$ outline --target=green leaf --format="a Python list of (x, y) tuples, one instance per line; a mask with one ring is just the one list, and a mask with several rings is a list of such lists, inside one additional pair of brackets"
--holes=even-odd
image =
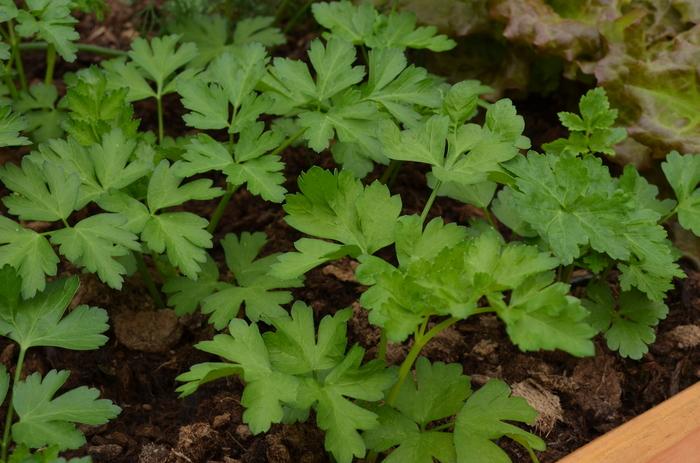
[[(473, 314), (480, 299), (485, 296), (497, 302), (503, 297), (503, 291), (516, 289), (526, 282), (557, 266), (557, 260), (531, 246), (513, 243), (504, 246), (501, 236), (493, 231), (484, 233), (477, 237), (454, 244), (447, 241), (457, 238), (445, 229), (435, 235), (446, 241), (442, 247), (435, 245), (425, 247), (426, 256), (400, 260), (401, 266), (397, 269), (384, 263), (377, 267), (375, 259), (363, 257), (357, 271), (362, 283), (372, 285), (362, 296), (360, 301), (363, 307), (370, 309), (369, 320), (373, 324), (384, 328), (389, 339), (396, 342), (404, 341), (427, 317), (435, 315), (449, 315), (459, 318), (465, 318)], [(439, 230), (439, 221), (431, 229)], [(416, 235), (406, 234), (406, 239)], [(418, 241), (418, 248), (425, 246)]]
[(316, 406), (317, 424), (326, 433), (325, 447), (339, 463), (351, 463), (354, 457), (362, 458), (366, 451), (365, 443), (358, 431), (367, 430), (377, 426), (378, 422), (376, 414), (350, 401), (349, 398), (376, 402), (384, 397), (383, 393), (394, 381), (394, 376), (391, 370), (387, 370), (381, 362), (375, 361), (361, 366), (364, 350), (356, 345), (347, 354), (341, 363), (332, 369), (321, 385), (317, 384), (312, 389), (318, 402)]
[(504, 382), (497, 380), (491, 380), (472, 395), (457, 416), (454, 433), (457, 457), (457, 463), (511, 463), (510, 458), (494, 441), (503, 437), (508, 437), (526, 447), (541, 450), (545, 450), (545, 443), (538, 437), (518, 427), (505, 422), (510, 421), (532, 424), (537, 416), (537, 412), (529, 406), (525, 399), (518, 397), (510, 397), (510, 388)]
[(126, 268), (116, 259), (128, 254), (132, 251), (141, 251), (136, 235), (122, 228), (127, 220), (119, 214), (97, 214), (82, 220), (73, 227), (66, 228), (53, 232), (51, 238), (52, 243), (59, 246), (60, 253), (73, 263), (84, 268), (90, 272), (96, 273), (103, 282), (116, 289), (121, 289), (124, 276), (127, 272)]
[(142, 38), (137, 38), (132, 42), (129, 57), (148, 78), (156, 83), (156, 93), (160, 95), (168, 92), (167, 84), (173, 81), (171, 79), (176, 71), (187, 64), (197, 56), (197, 46), (191, 43), (187, 43), (177, 46), (179, 38), (176, 34), (151, 39), (150, 42)]
[(138, 101), (153, 97), (157, 98), (157, 93), (153, 90), (140, 69), (134, 62), (127, 62), (124, 57), (101, 62), (107, 74), (107, 85), (110, 90), (119, 91), (123, 89), (127, 89), (126, 100), (130, 102)]
[(665, 162), (664, 161), (661, 165), (663, 171), (676, 196), (678, 203), (677, 210), (678, 220), (682, 227), (693, 232), (696, 235), (700, 236), (700, 193), (697, 188), (700, 181), (700, 155), (695, 154), (680, 155), (677, 151), (673, 151), (667, 155)]
[(579, 104), (580, 116), (567, 112), (558, 113), (561, 123), (568, 128), (571, 134), (568, 139), (561, 139), (542, 145), (546, 152), (557, 154), (571, 154), (576, 155), (594, 153), (602, 153), (614, 156), (615, 152), (613, 146), (626, 138), (627, 134), (625, 129), (612, 127), (619, 112), (615, 109), (611, 109), (605, 91), (601, 86), (589, 91), (581, 97)]
[(318, 335), (315, 328), (312, 311), (302, 302), (296, 302), (292, 308), (290, 317), (285, 314), (281, 317), (273, 320), (276, 330), (271, 333), (265, 335), (265, 341), (271, 360), (281, 372), (292, 375), (298, 375), (332, 368), (343, 360), (347, 341), (346, 330), (346, 324), (352, 314), (348, 309), (337, 312), (333, 317), (324, 317), (319, 325)]
[(212, 293), (201, 300), (202, 312), (210, 315), (210, 322), (218, 329), (223, 329), (238, 313), (244, 303), (247, 318), (253, 321), (269, 321), (277, 317), (287, 315), (282, 305), (291, 302), (293, 298), (291, 292), (280, 289), (302, 286), (301, 279), (282, 279), (269, 275), (270, 268), (277, 258), (278, 254), (272, 254), (259, 259), (256, 259), (266, 242), (266, 235), (260, 232), (252, 234), (245, 232), (239, 237), (233, 234), (227, 234), (221, 242), (225, 253), (227, 265), (233, 274), (234, 279), (232, 283), (221, 282)]
[(432, 363), (422, 356), (416, 363), (414, 380), (404, 382), (395, 403), (395, 408), (408, 417), (423, 428), (431, 422), (455, 415), (461, 409), (464, 402), (471, 393), (469, 377), (463, 375), (461, 366), (457, 364), (447, 364), (440, 362)]
[(14, 110), (23, 115), (27, 123), (26, 132), (29, 133), (33, 141), (37, 143), (43, 142), (55, 138), (60, 138), (63, 134), (62, 125), (66, 115), (55, 107), (58, 99), (58, 91), (55, 85), (41, 82), (30, 85), (29, 90), (20, 92), (19, 97), (14, 103)]
[(120, 414), (121, 409), (108, 400), (99, 399), (99, 390), (85, 387), (74, 389), (54, 397), (59, 388), (65, 383), (69, 375), (68, 371), (51, 370), (43, 379), (36, 372), (14, 386), (13, 395), (13, 404), (20, 420), (12, 426), (12, 437), (17, 443), (36, 448), (53, 445), (63, 449), (72, 449), (80, 447), (86, 442), (82, 432), (76, 428), (76, 424), (101, 425)]
[(213, 182), (208, 179), (200, 179), (181, 185), (182, 178), (178, 177), (174, 169), (169, 165), (168, 161), (162, 160), (155, 169), (152, 175), (148, 186), (147, 197), (147, 204), (152, 214), (161, 209), (179, 205), (191, 200), (205, 200), (215, 198), (222, 195), (223, 191), (217, 187), (211, 187)]
[(202, 265), (197, 280), (192, 280), (188, 278), (180, 276), (176, 276), (167, 280), (162, 287), (163, 292), (168, 295), (168, 304), (174, 308), (177, 315), (192, 314), (199, 306), (200, 302), (227, 285), (223, 282), (219, 282), (219, 272), (215, 261), (209, 257)]
[(481, 95), (495, 92), (492, 88), (484, 85), (480, 82), (476, 80), (465, 80), (452, 85), (446, 93), (443, 99), (442, 106), (442, 112), (449, 117), (454, 124), (460, 125), (471, 119), (477, 114), (477, 110)]
[(327, 3), (314, 3), (311, 8), (317, 22), (331, 31), (323, 36), (331, 40), (336, 36), (357, 45), (365, 45), (371, 48), (427, 48), (433, 51), (444, 51), (453, 48), (457, 43), (443, 35), (436, 35), (436, 28), (432, 26), (426, 27), (416, 27), (416, 18), (413, 13), (405, 12), (393, 12), (389, 15), (380, 15), (370, 3), (355, 5), (348, 1)]
[(300, 176), (299, 181), (300, 193), (288, 196), (285, 207), (287, 223), (296, 229), (313, 236), (337, 241), (345, 245), (356, 246), (362, 254), (371, 254), (393, 242), (395, 223), (401, 211), (401, 202), (399, 196), (391, 196), (387, 187), (377, 181), (366, 187), (347, 172), (334, 173), (315, 167)]
[(502, 172), (501, 164), (515, 157), (520, 149), (529, 148), (529, 140), (522, 135), (524, 124), (523, 118), (517, 115), (511, 101), (504, 98), (489, 107), (486, 113), (486, 121), (484, 127), (473, 124), (458, 126), (451, 125), (450, 117), (443, 115), (434, 115), (417, 127), (401, 131), (392, 123), (385, 123), (381, 128), (381, 141), (388, 157), (392, 159), (426, 163), (433, 166), (432, 174), (436, 180), (465, 186), (482, 183), (490, 179), (490, 175), (496, 172)]
[(569, 286), (562, 283), (553, 283), (554, 277), (552, 273), (544, 273), (528, 280), (514, 290), (507, 305), (491, 300), (491, 304), (497, 308), (497, 314), (506, 323), (506, 330), (512, 341), (523, 351), (549, 350), (560, 349), (578, 357), (595, 355), (595, 348), (591, 339), (597, 331), (587, 323), (588, 313), (579, 300), (568, 295)]
[(339, 2), (325, 2), (313, 3), (311, 6), (314, 17), (317, 22), (325, 28), (331, 30), (333, 35), (358, 45), (363, 44), (366, 38), (371, 36), (374, 32), (375, 23), (378, 19), (379, 15), (376, 9), (369, 3), (363, 3), (358, 5), (354, 5), (348, 1), (341, 1)]
[(6, 106), (4, 107), (0, 107), (0, 146), (4, 147), (9, 146), (17, 146), (26, 145), (32, 143), (25, 137), (20, 135), (20, 132), (26, 130), (28, 125), (26, 120), (22, 116), (12, 112), (11, 106)]
[(436, 460), (441, 463), (454, 463), (456, 459), (455, 448), (452, 433), (421, 430), (417, 424), (406, 416), (388, 407), (382, 407), (377, 410), (379, 417), (379, 426), (362, 434), (368, 448), (378, 452), (384, 452), (396, 446), (387, 457), (382, 461), (388, 463), (432, 463)]
[(0, 216), (0, 262), (0, 266), (8, 265), (13, 267), (22, 278), (22, 294), (24, 298), (29, 298), (45, 288), (45, 275), (56, 276), (59, 259), (46, 238), (33, 230), (26, 229), (6, 217)]
[[(229, 133), (239, 133), (242, 128), (255, 121), (260, 113), (268, 111), (271, 101), (267, 98), (259, 96), (254, 90), (266, 71), (266, 65), (269, 59), (266, 50), (258, 42), (237, 47), (217, 57), (210, 65), (206, 73), (190, 80), (180, 79), (176, 87), (181, 96), (183, 105), (191, 111), (183, 117), (187, 125), (201, 129), (228, 129)], [(229, 106), (233, 108), (231, 117)]]
[(396, 231), (396, 253), (400, 266), (407, 266), (411, 261), (423, 259), (432, 259), (441, 251), (446, 248), (455, 246), (467, 239), (467, 229), (454, 223), (445, 224), (441, 218), (434, 218), (424, 226), (422, 221), (418, 215), (403, 216), (398, 219)]
[(216, 380), (222, 378), (235, 375), (240, 375), (244, 372), (239, 366), (228, 363), (218, 362), (211, 362), (207, 363), (202, 363), (194, 365), (189, 371), (178, 376), (175, 380), (186, 383), (177, 388), (176, 391), (180, 393), (181, 398), (191, 395), (201, 386), (205, 384)]
[(299, 252), (289, 252), (279, 255), (276, 263), (272, 264), (270, 268), (270, 275), (277, 278), (290, 279), (299, 277), (314, 268), (324, 263), (332, 260), (339, 259), (350, 254), (356, 253), (357, 248), (353, 246), (345, 246), (338, 244), (315, 239), (301, 238), (294, 243), (295, 249)]
[[(276, 329), (261, 336), (258, 327), (235, 318), (229, 326), (231, 335), (217, 335), (214, 340), (200, 343), (197, 348), (230, 360), (232, 367), (241, 369), (243, 378), (246, 383), (241, 402), (246, 408), (243, 417), (254, 433), (266, 432), (273, 423), (282, 422), (286, 409), (302, 415), (307, 414), (310, 408), (315, 408), (318, 426), (326, 432), (325, 447), (339, 463), (350, 463), (354, 457), (364, 457), (366, 448), (358, 431), (370, 429), (378, 424), (377, 415), (352, 401), (377, 401), (383, 399), (384, 391), (395, 381), (394, 373), (377, 360), (361, 366), (364, 350), (356, 346), (346, 354), (346, 323), (351, 314), (349, 310), (338, 311), (335, 316), (326, 316), (320, 323), (318, 333), (314, 330), (313, 311), (300, 301), (293, 307), (292, 316), (284, 315), (270, 321)], [(180, 389), (190, 392), (209, 371), (221, 371), (218, 365), (216, 369), (201, 367), (189, 374), (190, 382)]]
[(30, 299), (16, 301), (13, 305), (0, 305), (0, 333), (15, 341), (25, 350), (34, 347), (57, 347), (75, 350), (90, 350), (102, 346), (109, 339), (103, 334), (109, 328), (107, 322), (107, 313), (102, 309), (81, 305), (64, 317), (65, 311), (77, 291), (79, 285), (77, 276), (69, 279), (56, 280), (48, 284), (45, 290)]
[(283, 44), (286, 42), (286, 38), (280, 29), (272, 25), (275, 23), (275, 18), (270, 16), (258, 16), (247, 18), (237, 21), (233, 37), (233, 44), (240, 45), (251, 43), (259, 43), (267, 47)]
[(400, 122), (408, 126), (415, 126), (421, 118), (418, 108), (438, 108), (441, 100), (439, 89), (424, 69), (408, 65), (406, 58), (400, 49), (391, 48), (389, 49), (377, 49), (369, 52), (369, 77), (366, 87), (363, 91), (367, 99), (373, 101), (378, 104)]
[(80, 185), (80, 179), (77, 174), (66, 171), (59, 163), (45, 161), (40, 167), (28, 159), (22, 159), (21, 168), (11, 163), (7, 163), (0, 168), (0, 180), (11, 190), (16, 194), (4, 197), (3, 201), (10, 213), (17, 216), (22, 220), (59, 221), (67, 219), (76, 207)]
[(196, 280), (202, 264), (207, 261), (207, 254), (205, 250), (212, 247), (212, 236), (206, 229), (208, 221), (192, 213), (186, 212), (173, 212), (154, 215), (146, 222), (141, 236), (144, 243), (152, 250), (158, 253), (166, 252), (169, 260), (173, 265), (179, 268), (184, 275), (191, 279)]
[(242, 418), (249, 425), (252, 432), (257, 434), (269, 430), (271, 424), (280, 422), (284, 416), (283, 404), (292, 403), (296, 400), (299, 383), (298, 378), (275, 371), (271, 363), (267, 349), (256, 324), (247, 325), (243, 320), (234, 319), (229, 326), (231, 335), (216, 335), (212, 341), (206, 341), (195, 345), (198, 349), (220, 356), (233, 363), (232, 365), (242, 370), (242, 376), (246, 384), (240, 403), (246, 408)]
[(55, 46), (57, 52), (65, 61), (73, 62), (76, 57), (77, 48), (74, 43), (80, 36), (73, 26), (79, 21), (71, 16), (72, 0), (26, 0), (27, 9), (20, 10), (17, 19), (16, 32), (23, 37), (31, 37), (35, 36)]
[(88, 146), (99, 143), (104, 135), (119, 128), (128, 139), (136, 137), (139, 121), (133, 119), (133, 109), (127, 101), (128, 89), (124, 88), (114, 89), (109, 88), (107, 73), (94, 66), (77, 72), (75, 81), (68, 87), (66, 95), (60, 103), (60, 107), (65, 108), (69, 111), (69, 116), (64, 125), (66, 132), (77, 140), (81, 145)]
[(654, 342), (655, 338), (654, 328), (668, 313), (668, 307), (662, 302), (651, 301), (639, 291), (635, 290), (622, 292), (617, 302), (613, 297), (611, 289), (606, 283), (600, 282), (590, 283), (587, 289), (587, 299), (583, 301), (590, 314), (590, 322), (599, 332), (603, 332), (608, 346), (611, 350), (619, 351), (621, 356), (639, 360), (648, 352), (648, 345)]
[(374, 35), (367, 38), (366, 43), (369, 48), (385, 48), (389, 47), (396, 48), (428, 49), (434, 52), (438, 52), (450, 50), (456, 46), (456, 42), (444, 35), (436, 35), (437, 28), (433, 26), (426, 26), (416, 27), (416, 17), (414, 13), (406, 11), (393, 12), (387, 16), (382, 16)]

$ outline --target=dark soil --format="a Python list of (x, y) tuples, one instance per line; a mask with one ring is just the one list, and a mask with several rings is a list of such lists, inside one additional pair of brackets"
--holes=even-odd
[[(90, 385), (124, 409), (117, 419), (101, 427), (84, 428), (89, 443), (74, 455), (91, 454), (96, 462), (137, 463), (320, 463), (329, 461), (323, 448), (323, 433), (311, 424), (277, 425), (264, 435), (253, 436), (242, 420), (241, 382), (234, 378), (215, 381), (184, 400), (177, 398), (175, 377), (197, 362), (216, 360), (194, 348), (194, 343), (211, 338), (215, 332), (200, 314), (176, 319), (170, 311), (156, 311), (143, 283), (135, 276), (125, 282), (123, 291), (111, 290), (91, 275), (81, 275), (82, 287), (74, 303), (105, 307), (111, 318), (110, 342), (99, 351), (75, 352), (52, 349), (36, 350), (29, 354), (26, 371), (72, 370), (68, 386)], [(490, 378), (502, 378), (543, 414), (534, 429), (548, 442), (548, 450), (540, 455), (542, 463), (554, 462), (577, 448), (700, 380), (700, 273), (690, 269), (687, 280), (679, 280), (667, 299), (671, 315), (658, 326), (657, 342), (641, 361), (624, 360), (609, 351), (599, 339), (596, 358), (578, 359), (560, 352), (522, 354), (511, 344), (500, 322), (494, 316), (480, 316), (458, 324), (430, 342), (423, 353), (433, 361), (459, 362), (477, 387)], [(378, 341), (378, 331), (367, 322), (366, 313), (355, 304), (364, 289), (352, 280), (352, 261), (346, 260), (309, 272), (305, 287), (295, 290), (295, 297), (310, 304), (319, 316), (350, 306), (355, 307), (349, 330), (350, 343), (360, 343), (372, 356)], [(264, 252), (289, 251), (299, 234), (284, 223), (282, 208), (240, 191), (235, 195), (217, 232), (217, 239), (230, 232), (265, 231), (270, 241)], [(95, 25), (88, 18), (83, 21), (84, 37), (101, 45), (125, 47), (135, 32), (129, 11), (115, 7), (105, 26)], [(392, 191), (401, 195), (406, 213), (419, 212), (428, 195), (423, 171), (414, 166), (402, 166)], [(528, 127), (532, 139), (546, 141), (554, 130), (542, 121), (556, 121), (557, 102), (525, 102), (518, 105), (527, 122), (530, 110), (538, 122)], [(330, 157), (292, 148), (284, 154), (289, 191), (294, 191), (297, 174), (314, 164), (333, 168)], [(431, 214), (462, 225), (481, 214), (478, 210), (451, 200), (438, 199)], [(193, 204), (191, 210), (208, 217), (216, 206), (216, 201)], [(528, 456), (514, 445), (504, 442), (516, 462), (529, 462)], [(389, 359), (399, 363), (407, 352), (403, 346), (390, 346)], [(5, 344), (0, 361), (9, 367), (12, 363), (14, 348)], [(138, 109), (145, 129), (153, 124), (148, 105)], [(169, 115), (170, 128), (183, 126), (176, 111)], [(211, 252), (219, 261), (223, 253), (217, 247)], [(43, 62), (37, 60), (37, 75), (41, 75)], [(64, 265), (63, 276), (76, 270)]]

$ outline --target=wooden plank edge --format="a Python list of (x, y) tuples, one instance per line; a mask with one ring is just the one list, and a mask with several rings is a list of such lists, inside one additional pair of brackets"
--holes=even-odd
[[(700, 383), (697, 383), (660, 404), (589, 443), (559, 461), (559, 463), (700, 463)], [(687, 455), (694, 455), (691, 459)]]

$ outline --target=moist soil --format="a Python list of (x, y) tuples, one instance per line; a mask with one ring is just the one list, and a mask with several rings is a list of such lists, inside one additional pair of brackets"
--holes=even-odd
[[(134, 463), (329, 463), (323, 447), (323, 433), (311, 424), (275, 425), (268, 433), (254, 436), (242, 421), (243, 408), (240, 403), (243, 384), (234, 377), (207, 384), (189, 398), (177, 398), (175, 377), (200, 362), (217, 360), (193, 347), (197, 342), (213, 338), (215, 331), (200, 314), (177, 318), (170, 310), (157, 310), (138, 275), (126, 280), (122, 291), (111, 290), (91, 275), (81, 275), (81, 290), (72, 305), (85, 304), (103, 307), (110, 313), (109, 343), (97, 351), (75, 352), (48, 348), (31, 351), (26, 362), (26, 373), (68, 368), (72, 373), (67, 386), (90, 385), (124, 409), (118, 418), (100, 427), (84, 427), (88, 443), (70, 456), (92, 455), (95, 462)], [(544, 438), (549, 449), (539, 455), (542, 463), (552, 462), (700, 380), (700, 273), (687, 266), (688, 278), (675, 281), (675, 288), (668, 294), (669, 317), (658, 325), (657, 341), (641, 361), (624, 360), (607, 349), (603, 340), (597, 339), (596, 357), (579, 359), (560, 352), (522, 353), (511, 344), (501, 323), (492, 315), (476, 316), (455, 325), (430, 342), (422, 353), (432, 361), (459, 362), (476, 387), (495, 377), (505, 380), (517, 394), (524, 397), (542, 414), (532, 430)], [(353, 280), (353, 262), (347, 259), (313, 270), (307, 275), (305, 287), (294, 290), (295, 297), (308, 303), (320, 317), (346, 307), (354, 307), (348, 337), (366, 349), (368, 358), (375, 355), (379, 335), (356, 302), (365, 289)], [(270, 239), (263, 253), (291, 251), (300, 234), (285, 224), (281, 205), (271, 204), (240, 190), (233, 198), (220, 225), (215, 242), (229, 232), (264, 231)], [(112, 2), (112, 12), (101, 26), (86, 18), (81, 23), (83, 37), (102, 45), (125, 47), (135, 34), (129, 21), (134, 12)], [(516, 102), (535, 146), (557, 136), (556, 111), (564, 109), (560, 100), (528, 100)], [(428, 195), (424, 172), (417, 166), (403, 165), (391, 189), (402, 198), (405, 214), (420, 212)], [(335, 168), (328, 154), (319, 155), (299, 148), (289, 148), (283, 155), (286, 165), (287, 190), (295, 191), (298, 174), (313, 165)], [(461, 225), (480, 217), (480, 210), (448, 199), (437, 199), (430, 214)], [(167, 120), (171, 136), (185, 133), (176, 99), (166, 102)], [(208, 218), (216, 207), (216, 201), (187, 204), (185, 208)], [(154, 117), (150, 104), (136, 106), (144, 129), (152, 128)], [(15, 352), (14, 346), (0, 343), (0, 361), (11, 369)], [(528, 455), (507, 441), (502, 442), (515, 462), (530, 462)], [(390, 346), (388, 360), (399, 363), (407, 353), (407, 346)], [(299, 55), (309, 40), (302, 36), (288, 55)], [(216, 246), (211, 253), (219, 263), (223, 262), (222, 250)], [(63, 264), (61, 276), (77, 273), (75, 269)], [(4, 153), (0, 162), (17, 160), (17, 154)], [(35, 59), (36, 75), (41, 77), (43, 61)], [(80, 65), (89, 64), (93, 58), (80, 56)], [(381, 175), (381, 166), (368, 179)]]

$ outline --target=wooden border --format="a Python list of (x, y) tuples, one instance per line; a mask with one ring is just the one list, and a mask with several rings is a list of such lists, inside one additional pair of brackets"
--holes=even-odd
[(655, 407), (595, 440), (562, 459), (558, 463), (700, 463), (700, 383), (697, 383)]

